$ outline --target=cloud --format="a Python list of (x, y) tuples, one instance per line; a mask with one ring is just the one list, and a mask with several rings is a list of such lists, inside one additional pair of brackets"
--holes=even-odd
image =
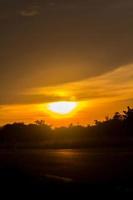
[(32, 6), (30, 7), (20, 11), (19, 14), (24, 17), (32, 17), (36, 16), (40, 14), (39, 6)]
[(65, 98), (67, 99), (65, 100), (72, 100), (74, 99), (78, 101), (97, 101), (108, 102), (122, 100), (132, 99), (133, 97), (133, 64), (129, 64), (131, 65), (123, 66), (121, 67), (112, 71), (96, 77), (83, 80), (78, 82), (74, 82), (60, 85), (53, 87), (49, 87), (34, 89), (30, 92), (33, 93), (40, 94), (44, 94), (47, 96), (56, 96), (57, 99), (54, 99), (58, 101), (60, 97)]
[(109, 103), (107, 102), (122, 101), (130, 99), (133, 99), (133, 64), (129, 64), (131, 65), (124, 66), (102, 75), (76, 82), (73, 82), (62, 84), (55, 86), (44, 87), (38, 88), (34, 88), (23, 92), (23, 94), (19, 94), (11, 95), (11, 94), (3, 96), (0, 99), (0, 105), (21, 104), (39, 104), (65, 100), (71, 101), (72, 100), (79, 101), (100, 102), (105, 103), (103, 102)]
[(60, 97), (59, 99), (59, 96), (45, 95), (46, 94), (42, 95), (44, 94), (40, 95), (41, 94), (25, 95), (18, 94), (16, 95), (10, 95), (9, 97), (5, 96), (4, 95), (1, 99), (0, 97), (0, 105), (17, 105), (36, 104), (45, 103), (57, 101), (58, 98), (58, 100), (62, 100), (64, 99)]

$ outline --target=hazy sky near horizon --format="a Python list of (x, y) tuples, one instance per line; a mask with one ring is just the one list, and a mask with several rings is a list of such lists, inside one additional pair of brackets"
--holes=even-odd
[[(132, 91), (133, 85), (133, 33), (133, 0), (18, 0), (0, 0), (0, 91), (0, 112), (1, 116), (0, 123), (5, 123), (7, 121), (17, 120), (9, 107), (19, 106), (18, 110), (21, 106), (29, 106), (41, 104), (54, 101), (62, 100), (91, 101), (106, 102), (112, 102), (119, 101), (123, 102), (121, 107), (126, 106), (128, 101), (133, 106), (133, 95)], [(32, 113), (30, 108), (30, 116), (26, 117), (26, 121), (30, 121)], [(60, 95), (60, 92), (64, 92), (65, 95)], [(89, 116), (89, 107), (88, 112), (85, 116)], [(19, 118), (23, 120), (24, 116)], [(3, 112), (7, 109), (6, 114)], [(23, 114), (18, 111), (19, 115)], [(113, 108), (117, 110), (117, 106)]]

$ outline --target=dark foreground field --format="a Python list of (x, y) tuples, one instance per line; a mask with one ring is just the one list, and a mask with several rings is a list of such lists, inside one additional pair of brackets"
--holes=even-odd
[(18, 192), (23, 195), (26, 193), (33, 195), (51, 195), (55, 194), (59, 195), (64, 194), (68, 195), (72, 193), (76, 195), (79, 194), (85, 195), (96, 194), (101, 194), (109, 193), (107, 194), (119, 193), (132, 194), (133, 190), (133, 151), (125, 149), (98, 149), (76, 150), (65, 149), (59, 150), (30, 150), (32, 149), (24, 150), (19, 150), (1, 150), (0, 155), (0, 178), (1, 192), (5, 191), (4, 194), (7, 195), (9, 191), (16, 194)]

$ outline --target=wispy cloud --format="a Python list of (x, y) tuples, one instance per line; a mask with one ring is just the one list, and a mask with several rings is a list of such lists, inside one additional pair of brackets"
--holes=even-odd
[(71, 100), (73, 99), (81, 101), (87, 100), (90, 101), (104, 101), (108, 102), (116, 100), (124, 100), (133, 98), (133, 64), (129, 64), (131, 65), (121, 67), (103, 75), (92, 78), (86, 79), (78, 82), (74, 82), (60, 85), (53, 87), (49, 87), (33, 89), (31, 93), (41, 94), (45, 94), (47, 96), (56, 96), (58, 102), (58, 97), (67, 98), (65, 99)]
[(62, 98), (58, 96), (41, 94), (22, 95), (17, 94), (15, 95), (10, 95), (8, 99), (7, 96), (2, 96), (4, 97), (0, 99), (0, 105), (21, 105), (36, 104), (45, 103), (57, 101), (57, 99), (60, 100), (62, 100)]
[(119, 101), (125, 101), (133, 98), (133, 64), (129, 64), (131, 65), (123, 66), (105, 74), (95, 77), (76, 82), (72, 82), (55, 86), (36, 88), (31, 89), (27, 91), (23, 92), (23, 94), (9, 95), (9, 98), (6, 94), (5, 98), (4, 95), (0, 100), (0, 105), (21, 104), (39, 104), (52, 102), (57, 101), (65, 100), (69, 101), (73, 100), (78, 101), (101, 102), (106, 102), (106, 103), (110, 102)]
[(33, 6), (29, 7), (20, 11), (19, 14), (24, 17), (31, 17), (36, 16), (40, 14), (40, 10), (39, 6)]

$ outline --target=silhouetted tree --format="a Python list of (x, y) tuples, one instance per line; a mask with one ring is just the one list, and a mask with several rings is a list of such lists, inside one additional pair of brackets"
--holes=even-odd
[(128, 105), (127, 110), (128, 111), (123, 111), (124, 115), (124, 118), (128, 120), (133, 120), (133, 109), (131, 109)]
[(36, 120), (35, 123), (40, 126), (45, 125), (45, 121), (43, 120)]
[(74, 125), (72, 124), (68, 127), (63, 127), (52, 129), (50, 125), (46, 124), (44, 120), (38, 120), (33, 124), (29, 124), (27, 125), (23, 123), (18, 123), (8, 124), (0, 128), (0, 144), (4, 146), (14, 146), (21, 145), (25, 147), (43, 147), (48, 148), (46, 147), (63, 148), (76, 148), (81, 147), (85, 148), (91, 146), (98, 146), (98, 145), (102, 146), (117, 145), (121, 145), (125, 144), (128, 146), (133, 144), (133, 109), (127, 106), (127, 111), (123, 111), (124, 115), (123, 115), (118, 112), (116, 112), (112, 118), (106, 117), (106, 120), (102, 121), (95, 120), (95, 125), (89, 125), (85, 127), (80, 125)]
[(97, 120), (94, 120), (96, 126), (101, 124), (101, 121)]
[(116, 112), (113, 117), (114, 120), (122, 120), (122, 115), (118, 112)]
[(123, 111), (124, 115), (124, 120), (125, 118), (124, 123), (124, 125), (125, 131), (128, 136), (132, 136), (133, 138), (133, 109), (129, 107), (127, 107), (127, 111)]

